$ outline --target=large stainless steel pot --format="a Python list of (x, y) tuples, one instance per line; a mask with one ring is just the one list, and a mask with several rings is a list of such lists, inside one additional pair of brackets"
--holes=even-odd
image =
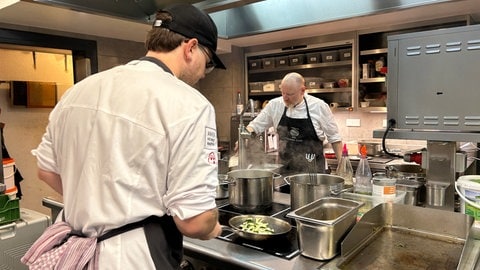
[(228, 172), (229, 184), (229, 202), (233, 207), (245, 212), (251, 213), (271, 207), (273, 195), (273, 179), (274, 173), (266, 170), (245, 169), (241, 169)]
[(290, 185), (291, 210), (297, 209), (307, 204), (324, 197), (337, 194), (343, 191), (344, 183), (344, 179), (340, 176), (325, 174), (298, 174), (285, 177), (285, 181)]

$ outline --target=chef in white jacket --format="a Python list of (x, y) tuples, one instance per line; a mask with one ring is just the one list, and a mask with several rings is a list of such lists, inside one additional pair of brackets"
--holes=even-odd
[[(341, 158), (342, 148), (342, 143), (337, 124), (331, 111), (329, 105), (320, 99), (305, 93), (305, 80), (301, 74), (293, 72), (288, 74), (282, 79), (281, 86), (282, 97), (272, 99), (254, 120), (249, 123), (246, 128), (250, 132), (260, 133), (273, 126), (277, 131), (279, 139), (278, 143), (279, 155), (286, 171), (292, 173), (303, 173), (315, 171), (321, 173), (325, 172), (325, 162), (323, 146), (326, 139), (331, 145), (336, 155), (337, 159)], [(307, 157), (311, 157), (315, 160), (308, 160)], [(311, 167), (315, 164), (315, 168)]]
[[(221, 233), (215, 201), (217, 178), (217, 140), (214, 108), (205, 97), (192, 87), (196, 83), (215, 67), (226, 69), (215, 53), (217, 45), (217, 28), (209, 16), (192, 5), (176, 4), (159, 11), (146, 40), (147, 53), (145, 57), (91, 76), (78, 83), (68, 90), (49, 116), (49, 124), (40, 144), (33, 152), (38, 161), (38, 177), (64, 196), (64, 211), (60, 218), (79, 235), (90, 238), (98, 238), (95, 255), (87, 264), (103, 269), (177, 269), (182, 258), (182, 236), (201, 239), (211, 239)], [(23, 261), (36, 263), (30, 256)]]

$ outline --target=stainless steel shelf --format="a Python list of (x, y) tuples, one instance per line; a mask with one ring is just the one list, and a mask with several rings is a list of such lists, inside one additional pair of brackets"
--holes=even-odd
[(328, 62), (320, 63), (308, 64), (289, 66), (276, 67), (272, 68), (260, 69), (249, 70), (248, 72), (249, 74), (268, 73), (282, 71), (290, 71), (308, 69), (319, 68), (326, 67), (324, 68), (330, 67), (347, 66), (351, 66), (353, 61), (349, 60), (344, 61)]
[(361, 56), (366, 55), (372, 55), (386, 53), (388, 52), (388, 48), (381, 48), (377, 49), (367, 50), (360, 51), (360, 54)]
[[(352, 88), (348, 87), (349, 88), (330, 88), (310, 89), (306, 89), (306, 92), (310, 94), (323, 93), (348, 93), (352, 91)], [(272, 96), (281, 95), (281, 91), (273, 91), (269, 92), (249, 92), (250, 97), (251, 96)]]
[(387, 107), (359, 107), (358, 110), (363, 112), (376, 113), (387, 113)]
[(360, 79), (360, 83), (373, 83), (384, 82), (386, 81), (386, 77), (374, 77), (376, 78), (372, 78)]

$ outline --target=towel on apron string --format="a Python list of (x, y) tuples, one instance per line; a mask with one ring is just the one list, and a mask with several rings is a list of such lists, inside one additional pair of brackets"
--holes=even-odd
[(42, 269), (74, 269), (78, 270), (85, 269), (97, 269), (97, 262), (96, 250), (97, 238), (90, 238), (75, 234), (68, 223), (62, 221), (54, 224), (46, 229), (44, 233), (38, 238), (27, 252), (21, 259), (21, 262), (27, 265), (31, 270)]

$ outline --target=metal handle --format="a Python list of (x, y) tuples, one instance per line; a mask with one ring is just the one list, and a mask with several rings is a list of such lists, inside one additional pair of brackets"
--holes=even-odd
[(225, 225), (220, 225), (222, 231), (236, 232), (230, 227)]
[(349, 191), (353, 191), (353, 187), (348, 187), (350, 188), (346, 188), (338, 191), (332, 190), (330, 191), (331, 195), (336, 196), (340, 195), (342, 193)]
[[(16, 229), (16, 223), (14, 222), (4, 225), (0, 226), (0, 231), (4, 231), (1, 233), (0, 234), (0, 240), (6, 239), (10, 238), (15, 237), (16, 233), (15, 227)], [(7, 230), (8, 228), (8, 232)]]
[(463, 193), (462, 194), (458, 187), (456, 180), (455, 182), (455, 189), (457, 192), (460, 198), (464, 200), (466, 203), (470, 204), (475, 207), (478, 208), (480, 208), (480, 205), (479, 204), (472, 201), (465, 197)]

